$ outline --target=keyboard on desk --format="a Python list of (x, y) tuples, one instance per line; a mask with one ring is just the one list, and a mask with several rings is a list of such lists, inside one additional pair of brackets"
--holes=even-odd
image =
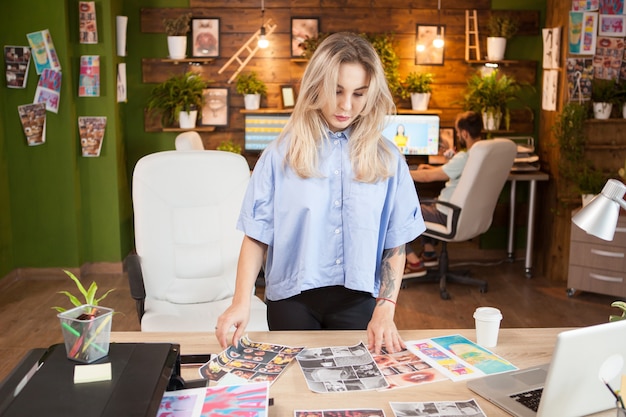
[(539, 388), (516, 394), (510, 395), (510, 397), (533, 411), (537, 412), (542, 394), (543, 388)]

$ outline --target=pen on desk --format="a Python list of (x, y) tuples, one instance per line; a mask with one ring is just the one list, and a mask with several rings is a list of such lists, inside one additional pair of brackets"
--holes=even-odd
[(80, 333), (75, 329), (65, 322), (62, 322), (62, 327), (63, 327), (73, 335), (77, 337), (80, 337)]

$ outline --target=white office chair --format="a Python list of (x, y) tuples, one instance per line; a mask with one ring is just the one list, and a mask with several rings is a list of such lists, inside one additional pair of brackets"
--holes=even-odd
[(186, 131), (176, 136), (175, 143), (175, 150), (204, 150), (202, 139), (199, 133), (195, 131)]
[(446, 286), (447, 281), (480, 286), (480, 292), (487, 292), (487, 281), (472, 278), (464, 274), (456, 274), (448, 270), (448, 261), (447, 242), (460, 242), (469, 240), (487, 231), (491, 225), (496, 203), (511, 170), (517, 151), (516, 145), (510, 139), (492, 139), (481, 141), (474, 144), (469, 151), (469, 156), (459, 182), (449, 202), (439, 202), (435, 200), (421, 200), (422, 203), (436, 204), (440, 211), (447, 213), (447, 224), (443, 225), (435, 223), (426, 222), (426, 230), (423, 234), (441, 241), (441, 247), (438, 271), (429, 271), (426, 276), (418, 276), (419, 273), (408, 273), (403, 276), (403, 285), (409, 281), (428, 282), (439, 281), (441, 299), (450, 299)]
[[(207, 150), (203, 152), (189, 151), (168, 151), (151, 154), (140, 159), (134, 169), (132, 186), (134, 213), (136, 254), (127, 258), (126, 265), (133, 297), (136, 301), (142, 331), (214, 331), (218, 316), (230, 305), (234, 291), (237, 265), (243, 233), (236, 229), (236, 223), (250, 175), (249, 167), (244, 157), (231, 152)], [(247, 330), (254, 331), (268, 330), (265, 302), (253, 295), (250, 319)]]

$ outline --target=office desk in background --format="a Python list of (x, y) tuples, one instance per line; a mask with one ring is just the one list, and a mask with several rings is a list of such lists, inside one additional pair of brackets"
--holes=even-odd
[[(387, 416), (394, 416), (388, 402), (413, 402), (467, 400), (474, 397), (487, 416), (508, 416), (508, 414), (468, 389), (465, 382), (441, 381), (418, 386), (384, 391), (373, 391), (318, 394), (309, 390), (298, 364), (291, 363), (270, 389), (270, 395), (274, 400), (274, 405), (269, 408), (269, 416), (292, 416), (295, 409), (308, 410), (358, 408), (379, 408), (384, 410)], [(556, 328), (535, 328), (531, 329), (500, 329), (498, 346), (490, 350), (521, 368), (549, 362), (552, 354), (557, 334), (566, 329)], [(303, 331), (279, 332), (250, 332), (248, 335), (252, 341), (273, 343), (291, 346), (317, 347), (336, 346), (351, 346), (367, 340), (366, 331)], [(141, 332), (112, 332), (110, 342), (167, 342), (180, 344), (182, 354), (219, 353), (221, 350), (213, 333), (163, 333)], [(471, 340), (475, 340), (475, 331), (471, 329), (450, 329), (448, 330), (413, 330), (399, 331), (405, 341), (416, 340), (446, 335), (460, 334)], [(197, 368), (182, 375), (187, 379), (198, 379)], [(615, 410), (609, 410), (596, 416), (615, 416)]]

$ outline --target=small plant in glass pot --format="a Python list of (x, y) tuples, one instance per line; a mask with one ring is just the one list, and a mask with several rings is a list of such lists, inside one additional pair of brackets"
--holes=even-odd
[(203, 90), (206, 89), (210, 81), (205, 81), (198, 75), (192, 72), (188, 72), (184, 74), (171, 77), (162, 83), (156, 85), (152, 91), (148, 101), (148, 110), (152, 110), (161, 115), (161, 122), (164, 127), (173, 126), (178, 123), (181, 128), (187, 129), (191, 129), (195, 127), (198, 112), (201, 111), (203, 103)]
[(73, 280), (77, 288), (84, 298), (84, 302), (68, 291), (62, 291), (58, 293), (66, 295), (75, 307), (69, 310), (58, 306), (52, 308), (59, 312), (58, 317), (60, 321), (65, 343), (66, 352), (69, 359), (85, 363), (91, 363), (107, 355), (109, 348), (110, 333), (113, 310), (98, 305), (113, 289), (106, 292), (103, 296), (96, 298), (98, 285), (94, 282), (86, 289), (75, 275), (68, 271), (63, 271)]
[(503, 60), (504, 58), (506, 48), (507, 40), (513, 37), (517, 32), (519, 27), (518, 22), (509, 15), (504, 15), (492, 14), (488, 21), (488, 29), (489, 35), (487, 39), (487, 59), (496, 61)]
[(412, 110), (427, 110), (432, 90), (432, 84), (434, 76), (432, 73), (424, 73), (412, 72), (407, 75), (403, 84), (404, 97), (411, 96)]
[(250, 72), (248, 73), (239, 75), (236, 82), (236, 91), (240, 94), (244, 95), (244, 101), (245, 109), (250, 110), (256, 110), (260, 108), (260, 104), (261, 96), (267, 95), (267, 86), (258, 76), (255, 72)]
[(186, 13), (174, 18), (169, 18), (163, 19), (163, 23), (168, 39), (168, 47), (169, 57), (172, 59), (183, 59), (186, 57), (187, 45), (187, 35), (190, 31), (190, 23), (192, 15), (191, 13)]

